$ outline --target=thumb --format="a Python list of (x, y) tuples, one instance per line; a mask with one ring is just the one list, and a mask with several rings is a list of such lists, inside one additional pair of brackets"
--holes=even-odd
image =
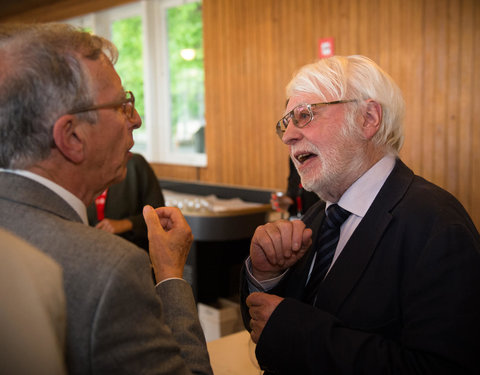
[(146, 205), (143, 209), (143, 216), (144, 218), (149, 232), (154, 232), (159, 231), (163, 232), (163, 229), (158, 216), (156, 212), (152, 206), (148, 205)]
[(248, 307), (255, 306), (259, 306), (263, 303), (264, 299), (264, 297), (266, 294), (262, 292), (252, 292), (246, 299), (246, 303)]

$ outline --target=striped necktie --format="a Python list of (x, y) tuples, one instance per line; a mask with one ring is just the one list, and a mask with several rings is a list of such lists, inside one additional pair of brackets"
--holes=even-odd
[(317, 246), (315, 262), (307, 284), (305, 288), (305, 301), (311, 304), (314, 304), (316, 297), (318, 287), (325, 277), (333, 258), (336, 249), (340, 234), (340, 227), (349, 216), (350, 212), (342, 208), (336, 204), (333, 204), (328, 207), (325, 218), (322, 224), (319, 236), (317, 242)]

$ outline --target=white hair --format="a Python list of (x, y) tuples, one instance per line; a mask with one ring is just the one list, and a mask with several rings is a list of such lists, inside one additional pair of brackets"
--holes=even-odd
[(377, 146), (383, 147), (389, 152), (397, 154), (402, 146), (404, 138), (403, 129), (404, 110), (405, 105), (401, 91), (391, 77), (374, 62), (366, 56), (354, 55), (352, 56), (336, 56), (320, 60), (314, 63), (303, 66), (294, 76), (288, 85), (286, 91), (288, 98), (296, 94), (308, 93), (316, 95), (326, 102), (326, 93), (334, 100), (357, 99), (357, 104), (348, 104), (352, 109), (347, 115), (347, 126), (352, 130), (354, 112), (363, 105), (366, 105), (365, 100), (372, 99), (382, 106), (382, 120), (378, 131), (372, 139)]

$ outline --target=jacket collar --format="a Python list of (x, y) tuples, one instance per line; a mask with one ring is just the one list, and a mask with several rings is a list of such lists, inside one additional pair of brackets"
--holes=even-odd
[(41, 184), (29, 178), (16, 174), (5, 172), (0, 172), (0, 198), (16, 202), (19, 204), (32, 206), (52, 213), (70, 221), (83, 222), (78, 214), (66, 201), (53, 191)]
[(337, 311), (343, 301), (348, 295), (363, 273), (375, 251), (379, 242), (393, 217), (391, 212), (406, 193), (414, 178), (414, 174), (401, 160), (397, 159), (396, 165), (363, 219), (350, 238), (342, 252), (319, 289), (319, 299), (322, 308), (333, 312)]

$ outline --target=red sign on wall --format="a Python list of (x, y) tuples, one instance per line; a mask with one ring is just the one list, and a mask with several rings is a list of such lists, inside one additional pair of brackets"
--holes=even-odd
[(319, 59), (334, 56), (335, 51), (334, 50), (334, 40), (333, 36), (328, 38), (323, 38), (319, 39), (318, 48), (318, 55)]

